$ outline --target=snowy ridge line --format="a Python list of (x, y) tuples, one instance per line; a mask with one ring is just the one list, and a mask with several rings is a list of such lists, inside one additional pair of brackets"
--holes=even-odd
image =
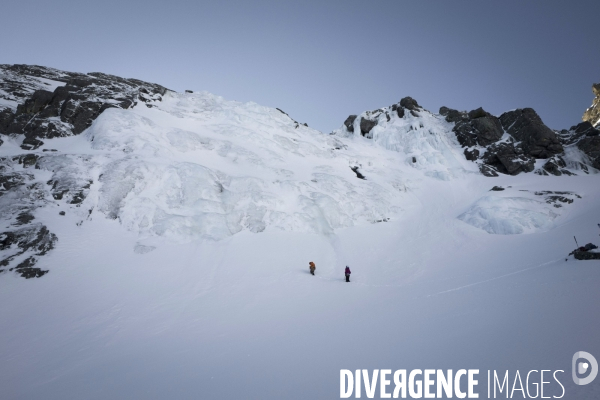
[(587, 121), (560, 131), (550, 129), (532, 108), (526, 108), (508, 111), (497, 117), (480, 108), (468, 112), (441, 107), (438, 114), (426, 110), (410, 97), (404, 97), (399, 103), (373, 111), (366, 111), (358, 115), (350, 115), (339, 129), (335, 130), (330, 134), (345, 137), (361, 136), (385, 148), (405, 154), (407, 164), (419, 169), (433, 168), (431, 176), (448, 180), (458, 172), (475, 170), (488, 177), (496, 177), (500, 175), (514, 175), (533, 172), (539, 175), (573, 175), (595, 173), (600, 169), (600, 132)]
[(466, 288), (475, 286), (500, 279), (514, 275), (541, 268), (550, 264), (557, 263), (562, 259), (562, 257), (557, 259), (531, 267), (516, 271), (496, 277), (481, 281), (451, 289), (443, 291), (433, 294), (426, 296), (431, 297), (443, 294), (452, 292), (459, 291)]

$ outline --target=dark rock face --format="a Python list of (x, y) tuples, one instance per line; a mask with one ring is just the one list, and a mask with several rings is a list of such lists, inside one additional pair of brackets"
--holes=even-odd
[(519, 109), (505, 113), (500, 116), (500, 121), (504, 129), (518, 141), (522, 142), (523, 149), (526, 154), (533, 157), (544, 159), (563, 152), (563, 147), (555, 132), (543, 124), (542, 120), (533, 109), (529, 108)]
[[(576, 145), (577, 148), (587, 155), (590, 161), (590, 165), (597, 169), (600, 169), (600, 130), (594, 128), (590, 122), (586, 121), (572, 127), (568, 130), (563, 130), (557, 133), (558, 138), (564, 146)], [(583, 171), (587, 173), (588, 169), (586, 164), (579, 162), (579, 165)], [(563, 170), (561, 171), (565, 173), (569, 171)]]
[(470, 161), (476, 161), (479, 157), (480, 151), (477, 149), (470, 150), (466, 149), (464, 151), (465, 158)]
[(38, 262), (38, 256), (42, 256), (54, 248), (57, 238), (53, 233), (49, 232), (45, 225), (39, 224), (32, 224), (32, 225), (13, 231), (7, 231), (0, 233), (0, 251), (13, 250), (13, 254), (1, 260), (0, 261), (0, 266), (4, 267), (8, 267), (11, 261), (18, 257), (28, 254), (33, 254), (13, 268), (9, 268), (10, 271), (14, 270), (22, 276), (28, 279), (34, 277), (40, 277), (49, 271), (32, 267)]
[(577, 143), (577, 147), (585, 153), (592, 161), (592, 166), (597, 169), (600, 169), (600, 136), (586, 136)]
[(345, 120), (344, 124), (349, 132), (354, 132), (354, 129), (353, 124), (357, 117), (357, 115), (351, 115)]
[[(446, 121), (455, 123), (453, 130), (461, 146), (466, 147), (464, 153), (467, 160), (484, 163), (485, 167), (481, 166), (480, 171), (487, 176), (497, 176), (493, 171), (513, 175), (534, 170), (535, 159), (549, 159), (541, 173), (559, 175), (570, 172), (564, 170), (566, 163), (558, 155), (564, 153), (563, 144), (568, 134), (558, 135), (544, 124), (534, 110), (529, 108), (504, 113), (499, 119), (481, 108), (467, 112), (454, 110), (447, 107), (440, 107), (440, 114), (445, 117)], [(594, 129), (588, 125), (577, 128), (581, 135), (594, 134)], [(510, 136), (507, 140), (500, 142), (506, 131)], [(477, 146), (486, 148), (481, 157)]]
[(370, 138), (372, 136), (368, 136), (370, 132), (377, 124), (377, 121), (373, 121), (368, 119), (362, 118), (361, 117), (360, 125), (361, 135), (363, 136), (367, 136)]
[(404, 118), (405, 114), (405, 109), (401, 106), (398, 105), (400, 104), (395, 104), (391, 106), (391, 111), (396, 111), (397, 114), (399, 118)]
[(405, 114), (404, 108), (400, 107), (399, 106), (396, 110), (397, 114), (399, 118), (404, 118)]
[(578, 260), (600, 260), (600, 252), (596, 252), (584, 251), (577, 250), (573, 252), (574, 258)]
[(423, 108), (418, 104), (416, 100), (410, 97), (405, 97), (400, 100), (400, 106), (409, 110), (419, 110)]
[[(23, 149), (34, 150), (44, 143), (38, 139), (61, 137), (79, 134), (89, 127), (92, 123), (104, 110), (114, 107), (127, 109), (141, 101), (151, 106), (150, 102), (161, 100), (167, 89), (159, 85), (148, 83), (134, 79), (127, 79), (100, 73), (84, 74), (65, 72), (43, 67), (22, 65), (0, 65), (0, 97), (15, 104), (16, 108), (5, 108), (0, 111), (0, 133), (13, 135), (24, 134)], [(34, 79), (37, 77), (51, 80), (63, 84), (52, 91), (40, 88), (44, 81)]]
[(570, 145), (576, 143), (582, 139), (582, 138), (596, 136), (600, 136), (600, 131), (592, 126), (592, 124), (586, 121), (585, 121), (577, 125), (573, 126), (568, 130), (563, 130), (556, 133), (564, 147), (565, 146)]
[(29, 223), (35, 219), (34, 216), (27, 212), (22, 212), (17, 216), (15, 225), (25, 225)]
[(451, 122), (456, 122), (454, 123), (464, 120), (468, 120), (468, 113), (448, 108), (449, 107), (442, 106), (439, 111), (439, 114), (445, 117), (446, 121)]
[(533, 171), (535, 163), (535, 159), (532, 157), (525, 154), (520, 146), (515, 146), (511, 143), (499, 143), (489, 146), (483, 157), (484, 163), (495, 168), (499, 172), (511, 175), (516, 175), (522, 172), (529, 172)]
[(471, 147), (476, 145), (487, 146), (500, 140), (504, 133), (503, 129), (498, 118), (486, 112), (481, 108), (472, 111), (468, 113), (460, 112), (455, 110), (445, 109), (447, 122), (457, 122), (453, 129), (460, 144), (464, 147)]
[(543, 166), (543, 171), (556, 176), (559, 176), (563, 174), (563, 172), (561, 169), (566, 167), (566, 164), (562, 157), (558, 156), (556, 156), (551, 159), (548, 160)]
[(600, 131), (599, 130), (594, 128), (590, 122), (586, 121), (583, 122), (575, 126), (571, 127), (571, 130), (576, 134), (582, 136), (596, 136), (600, 135)]

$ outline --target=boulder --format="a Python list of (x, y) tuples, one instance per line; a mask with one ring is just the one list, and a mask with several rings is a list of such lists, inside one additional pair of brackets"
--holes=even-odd
[(563, 130), (558, 133), (558, 137), (563, 145), (568, 145), (576, 143), (583, 138), (589, 136), (596, 136), (600, 135), (600, 131), (594, 127), (590, 122), (585, 121), (577, 125), (573, 126), (568, 130)]
[(25, 150), (34, 150), (38, 148), (44, 144), (44, 142), (34, 138), (25, 138), (22, 143), (20, 147)]
[(402, 107), (397, 107), (396, 111), (399, 118), (404, 118), (405, 114), (404, 108)]
[(468, 119), (468, 114), (465, 112), (463, 112), (456, 110), (448, 108), (449, 107), (442, 106), (439, 111), (439, 114), (445, 117), (446, 121), (451, 122), (457, 122)]
[(470, 150), (466, 149), (464, 151), (465, 158), (470, 161), (476, 161), (479, 157), (480, 151), (477, 149)]
[(585, 122), (580, 123), (577, 125), (570, 128), (575, 133), (579, 135), (592, 136), (596, 136), (600, 135), (600, 131), (599, 130), (594, 128), (592, 124), (588, 121), (583, 121)]
[(362, 137), (363, 136), (367, 136), (373, 128), (377, 125), (377, 121), (373, 121), (368, 119), (366, 119), (363, 117), (360, 122), (360, 128)]
[(400, 100), (400, 106), (401, 106), (409, 110), (415, 110), (423, 108), (419, 105), (418, 105), (417, 101), (410, 97), (405, 97)]
[(357, 115), (351, 115), (345, 120), (344, 124), (349, 132), (354, 132), (354, 128), (353, 124), (357, 117)]

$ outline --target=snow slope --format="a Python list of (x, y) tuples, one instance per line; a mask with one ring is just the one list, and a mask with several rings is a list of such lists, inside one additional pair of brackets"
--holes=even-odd
[[(9, 399), (167, 399), (339, 399), (339, 369), (480, 368), (480, 384), (485, 384), (485, 370), (564, 369), (561, 379), (568, 399), (594, 399), (600, 395), (599, 381), (580, 388), (569, 378), (572, 353), (582, 350), (600, 356), (598, 303), (599, 261), (564, 261), (576, 234), (580, 244), (597, 241), (600, 193), (597, 174), (558, 177), (527, 174), (487, 178), (478, 173), (476, 165), (465, 160), (445, 120), (425, 112), (373, 128), (373, 140), (357, 135), (326, 135), (299, 124), (277, 109), (228, 101), (207, 93), (182, 94), (169, 92), (162, 101), (106, 111), (80, 136), (50, 139), (34, 153), (42, 157), (38, 167), (13, 166), (32, 174), (32, 182), (58, 181), (67, 188), (83, 188), (84, 200), (70, 205), (71, 191), (58, 200), (47, 195), (35, 210), (35, 217), (59, 237), (55, 248), (37, 262), (50, 272), (41, 278), (25, 280), (10, 272), (0, 274), (0, 387)], [(17, 141), (9, 139), (0, 148), (1, 157), (21, 154)], [(344, 283), (344, 266), (352, 267), (352, 283)], [(317, 263), (316, 277), (307, 273), (309, 260)], [(5, 229), (14, 221), (5, 215)], [(573, 201), (550, 200), (559, 195)]]

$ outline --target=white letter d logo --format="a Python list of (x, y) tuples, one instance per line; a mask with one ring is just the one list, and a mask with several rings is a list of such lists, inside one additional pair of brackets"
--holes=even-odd
[[(590, 383), (594, 380), (597, 375), (598, 371), (598, 364), (596, 359), (589, 353), (583, 351), (579, 351), (574, 354), (572, 361), (572, 376), (575, 384), (580, 385), (586, 385)], [(584, 378), (578, 378), (578, 374), (580, 375), (584, 375), (591, 366), (591, 370), (588, 376)], [(587, 362), (578, 362), (578, 360), (583, 358), (587, 360)]]

